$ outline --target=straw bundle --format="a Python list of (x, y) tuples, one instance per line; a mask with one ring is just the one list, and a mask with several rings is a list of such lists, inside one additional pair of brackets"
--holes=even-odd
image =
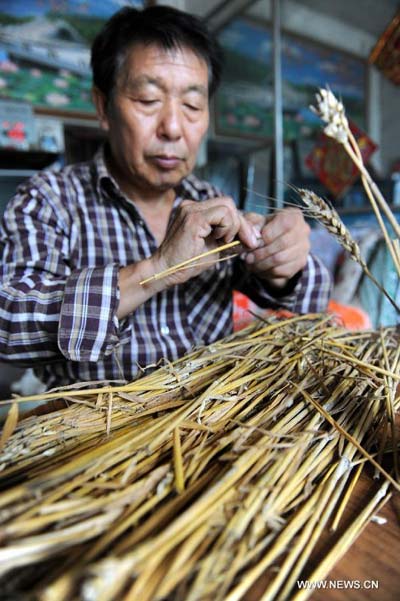
[(296, 579), (312, 576), (305, 567), (324, 529), (338, 526), (347, 499), (366, 462), (373, 464), (380, 481), (362, 513), (316, 570), (316, 577), (322, 578), (390, 494), (388, 487), (400, 489), (397, 461), (392, 475), (380, 467), (384, 453), (398, 457), (394, 416), (400, 402), (394, 393), (400, 377), (400, 338), (395, 329), (351, 334), (332, 324), (326, 316), (312, 315), (280, 320), (273, 317), (208, 347), (199, 350), (128, 385), (85, 390), (72, 389), (51, 393), (48, 398), (65, 397), (70, 404), (65, 410), (15, 423), (15, 407), (9, 419), (0, 459), (0, 570), (2, 591), (38, 600), (154, 601), (164, 599), (192, 601), (233, 601), (242, 599), (261, 573), (270, 575), (262, 599), (304, 599), (311, 591), (296, 591)]

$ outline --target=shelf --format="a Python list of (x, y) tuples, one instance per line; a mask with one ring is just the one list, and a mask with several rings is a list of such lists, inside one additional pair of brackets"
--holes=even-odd
[(36, 170), (30, 169), (2, 169), (0, 166), (0, 178), (20, 178), (29, 177), (33, 176), (36, 172)]
[(0, 170), (11, 170), (17, 172), (25, 172), (30, 170), (35, 171), (43, 169), (51, 164), (59, 158), (60, 154), (38, 150), (23, 151), (14, 149), (0, 148)]
[[(339, 208), (335, 207), (339, 215), (361, 215), (374, 214), (372, 206), (367, 206), (363, 207), (348, 208), (350, 207), (343, 208)], [(392, 212), (396, 213), (400, 211), (400, 206), (389, 205)]]

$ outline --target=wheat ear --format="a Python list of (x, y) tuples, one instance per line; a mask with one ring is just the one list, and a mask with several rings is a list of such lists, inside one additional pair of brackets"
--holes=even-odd
[(336, 210), (330, 207), (328, 203), (310, 190), (298, 188), (297, 191), (308, 210), (310, 216), (317, 220), (334, 236), (344, 249), (348, 251), (352, 259), (360, 264), (364, 272), (385, 296), (390, 302), (399, 314), (400, 308), (395, 301), (384, 288), (376, 279), (369, 269), (362, 257), (358, 243), (352, 237)]

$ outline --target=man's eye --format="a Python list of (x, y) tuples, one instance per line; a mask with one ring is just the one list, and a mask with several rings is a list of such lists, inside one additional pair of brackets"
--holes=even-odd
[(200, 107), (187, 103), (186, 102), (184, 106), (193, 111), (199, 111), (200, 109)]
[(147, 105), (151, 105), (156, 103), (157, 101), (157, 99), (139, 99), (139, 102), (142, 104)]

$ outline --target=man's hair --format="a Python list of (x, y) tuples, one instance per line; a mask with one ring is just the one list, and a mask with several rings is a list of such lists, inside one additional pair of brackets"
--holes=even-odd
[(128, 51), (135, 44), (156, 45), (166, 51), (187, 48), (191, 50), (207, 63), (209, 74), (209, 91), (210, 97), (216, 89), (220, 80), (222, 64), (222, 55), (220, 47), (214, 36), (210, 33), (202, 20), (187, 13), (168, 6), (154, 6), (141, 10), (130, 7), (124, 7), (112, 16), (106, 23), (93, 42), (91, 54), (91, 63), (94, 85), (109, 99), (115, 85)]

